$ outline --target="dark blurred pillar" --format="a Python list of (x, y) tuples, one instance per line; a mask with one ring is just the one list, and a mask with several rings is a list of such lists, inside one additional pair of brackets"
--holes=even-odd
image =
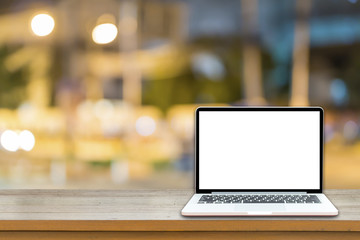
[(305, 106), (309, 105), (308, 95), (309, 89), (309, 47), (310, 42), (309, 25), (309, 18), (311, 7), (311, 0), (296, 0), (296, 17), (294, 37), (293, 60), (292, 76), (291, 95), (290, 106)]
[(261, 54), (261, 52), (259, 48), (260, 44), (259, 28), (258, 23), (258, 0), (241, 0), (242, 27), (243, 35), (243, 74), (245, 93), (246, 104), (252, 105), (265, 104), (265, 100), (263, 96), (262, 81)]
[(58, 20), (55, 26), (57, 28), (58, 40), (61, 51), (61, 71), (62, 75), (60, 79), (56, 84), (55, 89), (55, 101), (57, 106), (60, 107), (66, 118), (67, 132), (68, 155), (70, 156), (73, 152), (72, 140), (76, 126), (76, 113), (78, 104), (84, 99), (83, 84), (83, 80), (84, 73), (81, 64), (83, 62), (81, 49), (82, 43), (81, 30), (82, 26), (79, 12), (81, 8), (80, 1), (64, 0), (57, 5), (58, 9)]
[(119, 26), (120, 46), (122, 60), (121, 64), (123, 69), (123, 97), (124, 101), (131, 104), (136, 106), (141, 104), (141, 77), (142, 79), (140, 68), (137, 63), (136, 55), (138, 46), (138, 2), (134, 0), (126, 0), (121, 2), (120, 9), (120, 22)]

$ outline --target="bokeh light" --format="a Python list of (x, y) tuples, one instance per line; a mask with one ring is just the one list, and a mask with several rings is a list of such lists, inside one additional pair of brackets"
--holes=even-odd
[(343, 133), (345, 139), (350, 142), (356, 140), (357, 137), (359, 132), (359, 127), (356, 122), (350, 120), (346, 122), (344, 126)]
[(12, 152), (16, 152), (19, 148), (19, 135), (14, 131), (11, 130), (7, 130), (2, 133), (0, 141), (3, 148), (8, 151)]
[(100, 44), (106, 44), (112, 42), (116, 37), (118, 32), (117, 28), (114, 24), (110, 23), (106, 23), (98, 25), (93, 29), (92, 35), (92, 38), (95, 43)]
[(33, 134), (33, 133), (28, 130), (25, 130), (21, 131), (18, 137), (19, 139), (19, 144), (20, 148), (26, 151), (31, 151), (33, 148), (35, 144), (35, 138)]
[(102, 100), (97, 101), (94, 106), (94, 112), (96, 117), (101, 120), (105, 120), (110, 118), (113, 116), (114, 112), (114, 106), (111, 101), (104, 99), (100, 99)]
[(331, 83), (330, 88), (330, 92), (333, 102), (338, 106), (344, 105), (348, 100), (348, 91), (347, 87), (345, 83), (342, 79), (334, 79)]
[(31, 28), (34, 34), (38, 36), (46, 36), (50, 34), (53, 30), (55, 26), (55, 22), (53, 18), (50, 15), (46, 14), (39, 14), (35, 16), (34, 16), (31, 21)]
[(142, 136), (149, 136), (153, 134), (155, 132), (156, 128), (156, 124), (153, 118), (152, 118), (148, 116), (141, 116), (143, 117), (139, 117), (136, 122), (136, 132)]
[(201, 75), (209, 79), (209, 80), (218, 81), (222, 80), (223, 77), (224, 79), (225, 73), (225, 68), (222, 62), (216, 55), (209, 53), (198, 53), (193, 56), (192, 61), (192, 68), (195, 74)]

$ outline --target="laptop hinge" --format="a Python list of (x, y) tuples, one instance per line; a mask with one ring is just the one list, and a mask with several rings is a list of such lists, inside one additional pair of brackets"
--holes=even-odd
[(211, 192), (211, 194), (307, 194), (307, 192)]

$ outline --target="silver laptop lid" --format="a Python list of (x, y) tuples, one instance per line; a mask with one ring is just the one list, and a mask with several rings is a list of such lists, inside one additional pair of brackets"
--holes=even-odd
[(199, 107), (196, 111), (196, 134), (195, 138), (196, 152), (196, 193), (245, 191), (258, 192), (303, 192), (322, 193), (323, 127), (323, 110), (319, 107), (210, 107)]

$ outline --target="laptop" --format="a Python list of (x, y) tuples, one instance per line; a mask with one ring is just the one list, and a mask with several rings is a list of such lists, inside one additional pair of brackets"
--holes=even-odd
[(195, 155), (196, 166), (195, 177), (196, 192), (180, 213), (185, 216), (335, 216), (339, 212), (322, 192), (323, 178), (323, 109), (319, 107), (199, 107), (196, 112)]

